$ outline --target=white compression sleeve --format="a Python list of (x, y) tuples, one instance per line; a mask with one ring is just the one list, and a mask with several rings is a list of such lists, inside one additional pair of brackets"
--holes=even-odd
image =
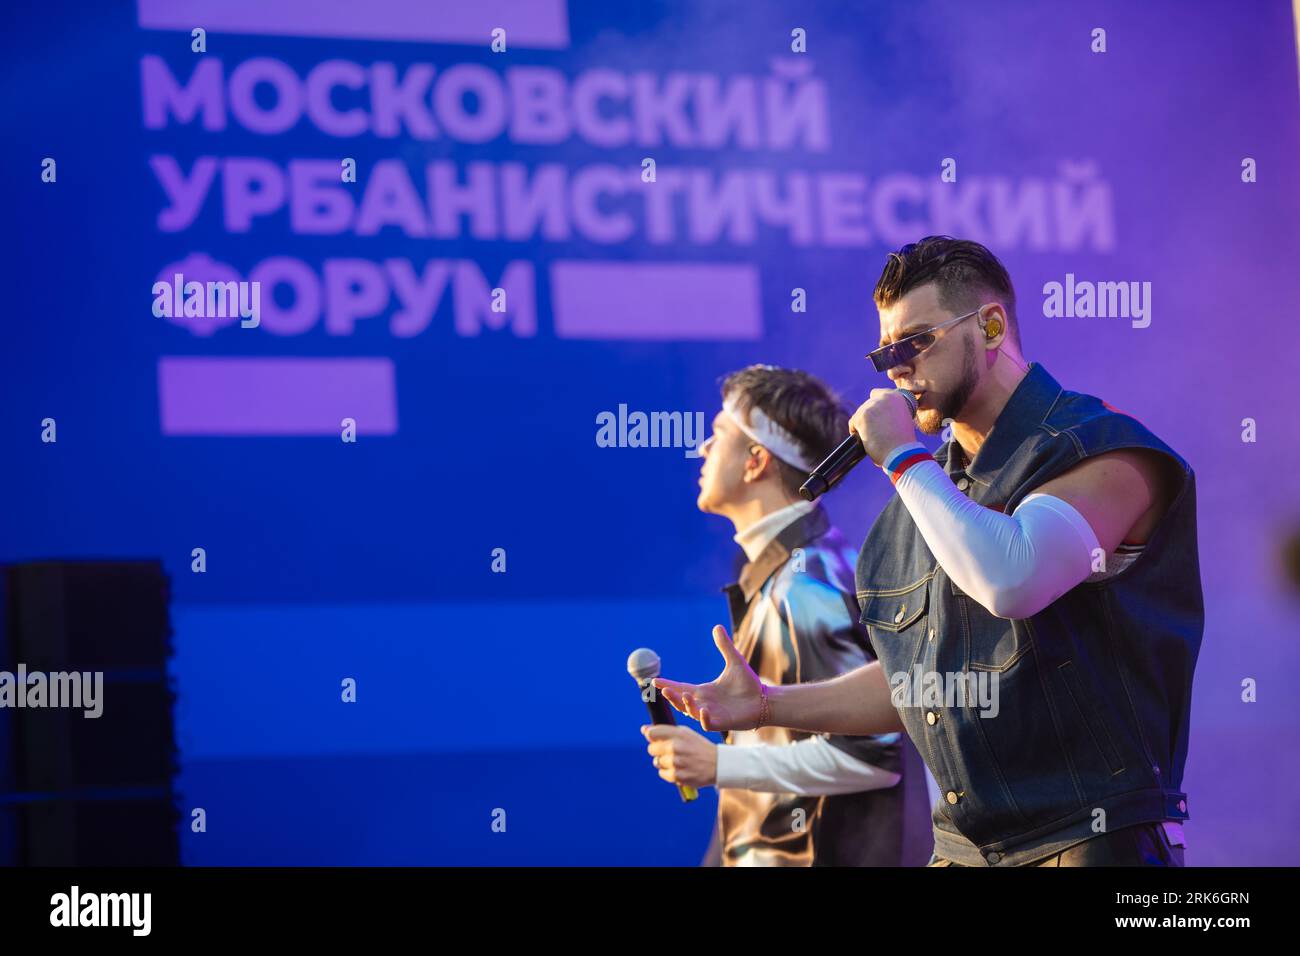
[(744, 789), (773, 793), (791, 793), (807, 796), (836, 795), (890, 787), (899, 783), (900, 775), (866, 763), (833, 746), (823, 737), (815, 736), (787, 745), (718, 745), (716, 787)]
[(893, 471), (898, 492), (936, 560), (948, 575), (966, 594), (1000, 618), (1029, 618), (1090, 576), (1093, 551), (1100, 546), (1094, 532), (1078, 510), (1060, 498), (1040, 493), (1029, 494), (1009, 516), (978, 505), (960, 492), (940, 465), (916, 442), (915, 451), (909, 460), (910, 444), (887, 454), (886, 463), (903, 461), (903, 471)]

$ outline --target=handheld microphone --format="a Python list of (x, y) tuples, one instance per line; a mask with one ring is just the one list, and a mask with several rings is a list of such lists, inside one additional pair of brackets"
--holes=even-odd
[[(630, 654), (627, 663), (627, 669), (640, 688), (643, 701), (647, 704), (652, 724), (675, 725), (675, 720), (671, 706), (651, 683), (654, 678), (660, 676), (661, 660), (655, 652), (647, 648), (639, 648)], [(685, 803), (697, 799), (699, 792), (692, 786), (678, 785), (679, 794)]]
[[(852, 434), (838, 446), (813, 470), (799, 490), (800, 495), (807, 501), (813, 501), (838, 483), (854, 467), (867, 456), (860, 436)], [(915, 396), (903, 389), (897, 389), (897, 393), (907, 401), (912, 417), (916, 417), (917, 405)]]

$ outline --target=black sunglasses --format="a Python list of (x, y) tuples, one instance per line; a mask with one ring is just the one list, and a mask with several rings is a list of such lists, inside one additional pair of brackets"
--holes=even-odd
[(953, 318), (943, 323), (913, 334), (869, 353), (865, 356), (870, 359), (877, 371), (885, 371), (910, 360), (932, 346), (937, 339), (936, 332), (973, 315), (977, 315), (985, 306), (982, 306), (976, 310)]

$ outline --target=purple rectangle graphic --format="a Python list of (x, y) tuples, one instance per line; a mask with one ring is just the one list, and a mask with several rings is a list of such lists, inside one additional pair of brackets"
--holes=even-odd
[(551, 265), (550, 274), (555, 332), (558, 338), (656, 340), (756, 340), (762, 337), (762, 318), (758, 268), (753, 264), (557, 261)]
[(319, 359), (315, 358), (228, 358), (160, 357), (158, 373), (161, 430), (164, 435), (242, 436), (342, 435), (344, 418), (354, 419), (357, 435), (392, 435), (397, 431), (394, 363), (384, 358)]
[(494, 28), (504, 28), (507, 47), (563, 49), (569, 46), (567, 0), (347, 0), (137, 0), (138, 22), (141, 28), (191, 31), (199, 26), (209, 32), (453, 43), (489, 46)]

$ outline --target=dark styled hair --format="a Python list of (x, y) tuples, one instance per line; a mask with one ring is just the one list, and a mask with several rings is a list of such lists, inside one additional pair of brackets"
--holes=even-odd
[(958, 314), (972, 311), (987, 301), (990, 294), (1004, 305), (1008, 320), (1007, 333), (1019, 351), (1021, 343), (1015, 304), (1015, 292), (1007, 270), (992, 252), (977, 242), (945, 236), (929, 236), (890, 253), (875, 289), (873, 297), (878, 309), (892, 305), (914, 289), (935, 282), (941, 306)]
[[(754, 406), (795, 438), (806, 457), (814, 463), (821, 462), (848, 434), (848, 416), (835, 393), (821, 380), (804, 371), (756, 364), (732, 373), (722, 381), (721, 392), (724, 400), (731, 398), (740, 412), (747, 417)], [(806, 473), (772, 455), (780, 476), (788, 491), (795, 495), (807, 477)]]

